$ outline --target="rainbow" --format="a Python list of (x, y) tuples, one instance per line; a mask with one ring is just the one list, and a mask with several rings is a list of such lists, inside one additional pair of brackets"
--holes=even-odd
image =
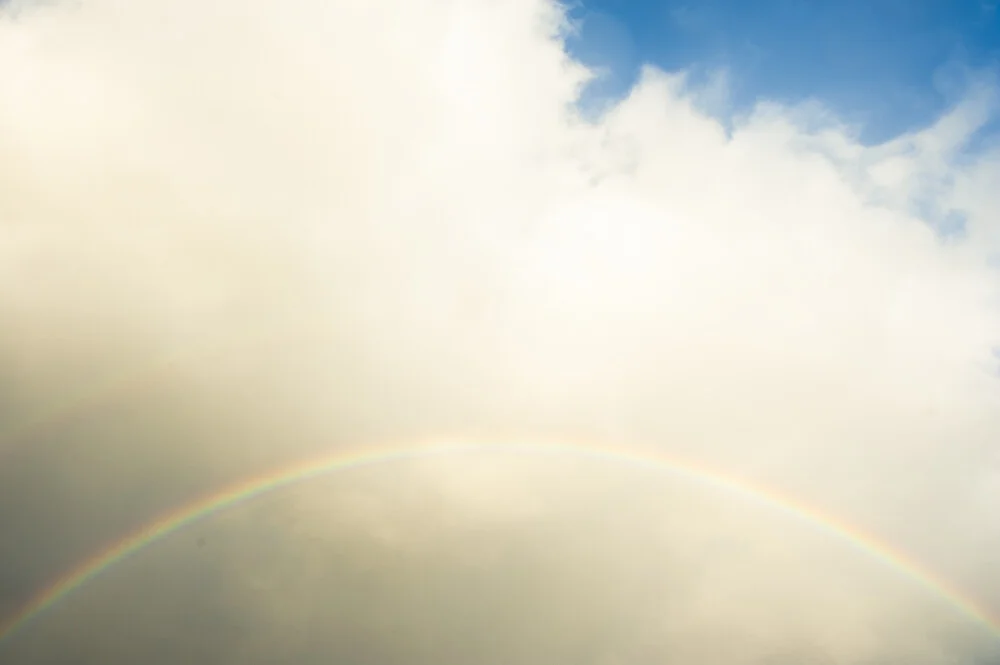
[(789, 496), (751, 484), (744, 480), (668, 456), (661, 451), (627, 448), (611, 445), (548, 443), (412, 443), (407, 445), (375, 446), (340, 451), (249, 479), (171, 511), (119, 540), (68, 571), (34, 597), (0, 629), (0, 648), (21, 629), (57, 603), (127, 558), (185, 527), (235, 505), (326, 474), (389, 462), (398, 462), (431, 456), (489, 454), (569, 455), (656, 471), (709, 486), (774, 509), (817, 530), (837, 537), (854, 548), (881, 561), (932, 593), (944, 599), (975, 623), (1000, 639), (1000, 619), (949, 583), (930, 572), (903, 553), (880, 541), (873, 535), (805, 505)]

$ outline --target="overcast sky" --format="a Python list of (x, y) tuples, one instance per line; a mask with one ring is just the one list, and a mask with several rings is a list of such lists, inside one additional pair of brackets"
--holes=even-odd
[[(0, 508), (0, 617), (10, 616), (61, 574), (164, 511), (303, 458), (389, 440), (564, 440), (657, 448), (786, 494), (879, 536), (1000, 617), (1000, 274), (1000, 89), (995, 68), (997, 17), (988, 3), (765, 3), (759, 14), (718, 2), (696, 5), (598, 2), (565, 8), (545, 0), (224, 0), (33, 2), (0, 2)], [(397, 461), (297, 486), (200, 522), (106, 572), (0, 643), (0, 662), (19, 663), (503, 663), (1000, 663), (1000, 642), (949, 603), (840, 539), (708, 486), (573, 457), (530, 462), (499, 453), (488, 458)]]

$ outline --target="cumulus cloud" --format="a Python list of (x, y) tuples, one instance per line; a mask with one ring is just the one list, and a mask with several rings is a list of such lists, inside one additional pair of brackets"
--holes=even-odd
[[(1, 610), (9, 611), (49, 579), (151, 515), (233, 480), (330, 448), (431, 437), (573, 439), (652, 445), (783, 490), (881, 535), (997, 608), (1000, 590), (990, 553), (1000, 547), (997, 257), (1000, 151), (966, 147), (997, 115), (997, 82), (987, 74), (970, 75), (954, 108), (928, 128), (870, 147), (817, 103), (792, 108), (763, 102), (747, 115), (719, 120), (725, 76), (699, 88), (680, 74), (647, 68), (628, 96), (595, 118), (575, 105), (592, 73), (566, 55), (564, 10), (545, 0), (288, 1), (181, 0), (169, 3), (92, 0), (82, 3), (13, 2), (0, 6), (0, 292), (0, 507)], [(660, 662), (667, 653), (704, 662), (949, 662), (988, 645), (948, 610), (870, 563), (758, 508), (564, 462), (556, 469), (498, 461), (482, 467), (455, 462), (380, 472), (370, 485), (298, 490), (205, 526), (205, 548), (179, 538), (82, 592), (107, 613), (55, 612), (12, 652), (25, 662), (65, 662), (65, 648), (101, 663), (203, 658), (216, 662), (324, 658), (387, 662)], [(113, 625), (140, 616), (128, 637)]]

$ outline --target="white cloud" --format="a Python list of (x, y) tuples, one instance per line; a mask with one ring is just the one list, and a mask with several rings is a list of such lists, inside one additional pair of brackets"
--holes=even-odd
[[(922, 131), (867, 149), (819, 107), (762, 106), (727, 132), (707, 113), (725, 99), (720, 79), (706, 90), (690, 90), (682, 77), (648, 69), (630, 95), (595, 122), (584, 122), (572, 108), (588, 74), (563, 53), (560, 9), (541, 0), (256, 1), (192, 0), (164, 3), (95, 0), (77, 5), (30, 6), (0, 23), (0, 266), (0, 350), (38, 368), (102, 348), (99, 363), (120, 363), (121, 343), (140, 356), (167, 348), (200, 349), (179, 371), (191, 385), (220, 387), (212, 401), (249, 375), (262, 411), (291, 403), (330, 438), (460, 431), (550, 433), (651, 442), (765, 479), (887, 534), (968, 580), (987, 574), (990, 562), (960, 553), (1000, 527), (995, 511), (982, 504), (995, 482), (1000, 390), (991, 349), (1000, 342), (996, 273), (986, 259), (1000, 249), (1000, 152), (962, 153), (969, 136), (997, 115), (995, 81), (976, 81), (955, 109)], [(968, 234), (945, 243), (919, 212), (964, 212)], [(42, 402), (58, 391), (35, 387)]]

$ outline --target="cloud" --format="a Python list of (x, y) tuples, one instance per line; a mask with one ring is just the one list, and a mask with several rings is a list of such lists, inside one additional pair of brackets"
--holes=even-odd
[[(566, 55), (562, 9), (543, 0), (281, 3), (183, 0), (166, 4), (95, 0), (81, 4), (14, 3), (0, 21), (0, 128), (0, 395), (5, 424), (0, 472), (0, 559), (11, 573), (0, 585), (16, 601), (149, 516), (227, 483), (331, 447), (432, 436), (570, 438), (656, 445), (777, 488), (880, 534), (997, 608), (1000, 598), (989, 553), (997, 550), (998, 328), (996, 149), (965, 150), (970, 138), (997, 116), (995, 79), (973, 77), (955, 108), (926, 129), (869, 148), (818, 103), (794, 107), (762, 103), (749, 115), (719, 121), (724, 77), (700, 88), (680, 74), (647, 68), (630, 94), (597, 119), (583, 119), (574, 104), (590, 73)], [(352, 500), (339, 484), (237, 512), (232, 525), (208, 523), (204, 549), (176, 539), (81, 592), (108, 613), (84, 617), (68, 603), (13, 652), (25, 662), (65, 662), (64, 647), (96, 663), (172, 657), (218, 661), (326, 658), (436, 661), (643, 662), (676, 653), (703, 662), (950, 662), (987, 644), (953, 613), (875, 565), (757, 508), (572, 465), (527, 469), (497, 465), (382, 471)], [(947, 215), (962, 215), (964, 232), (945, 238), (934, 229)], [(144, 618), (127, 637), (112, 627), (129, 615)]]

